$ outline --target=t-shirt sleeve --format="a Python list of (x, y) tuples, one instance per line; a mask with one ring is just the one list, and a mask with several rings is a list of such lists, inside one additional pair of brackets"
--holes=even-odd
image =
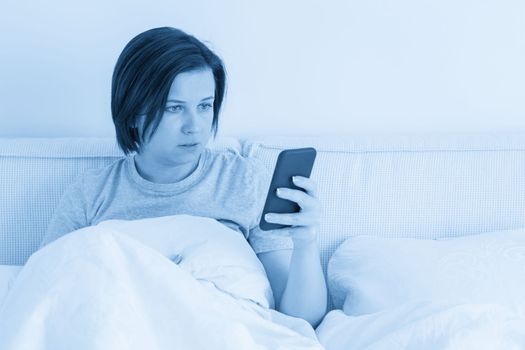
[(83, 176), (80, 176), (67, 187), (60, 199), (58, 204), (48, 225), (43, 239), (40, 244), (40, 248), (66, 234), (78, 229), (88, 226), (86, 214), (85, 199), (83, 191)]
[(256, 170), (257, 186), (257, 190), (253, 192), (256, 194), (255, 200), (257, 204), (257, 213), (255, 221), (250, 226), (248, 237), (248, 241), (252, 248), (256, 254), (272, 251), (293, 248), (293, 242), (290, 237), (277, 234), (272, 230), (264, 231), (260, 229), (259, 225), (271, 178), (272, 173), (261, 161), (255, 158), (252, 158)]
[(250, 230), (248, 240), (253, 249), (256, 254), (272, 251), (286, 249), (293, 249), (293, 242), (290, 237), (286, 236), (277, 235), (271, 231), (262, 231), (258, 225), (251, 229)]

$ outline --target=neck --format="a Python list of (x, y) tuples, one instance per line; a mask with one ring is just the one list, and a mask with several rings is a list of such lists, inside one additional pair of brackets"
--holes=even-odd
[(134, 158), (134, 164), (140, 176), (151, 182), (165, 184), (178, 182), (186, 178), (195, 171), (198, 165), (201, 155), (195, 160), (191, 162), (184, 163), (173, 165), (163, 163), (153, 159), (147, 158), (137, 153)]

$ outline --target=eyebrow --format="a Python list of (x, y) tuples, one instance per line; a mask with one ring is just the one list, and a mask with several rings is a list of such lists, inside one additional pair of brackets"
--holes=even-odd
[[(173, 99), (169, 99), (168, 101), (167, 99), (167, 102), (184, 103), (185, 103), (185, 101)], [(214, 97), (212, 96), (208, 96), (210, 97), (203, 98), (201, 101), (209, 100), (210, 99), (214, 99)]]

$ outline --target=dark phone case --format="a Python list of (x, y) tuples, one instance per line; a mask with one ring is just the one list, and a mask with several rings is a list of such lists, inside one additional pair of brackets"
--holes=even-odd
[(281, 151), (277, 159), (274, 171), (259, 225), (262, 231), (271, 230), (290, 226), (273, 223), (269, 223), (264, 219), (264, 215), (269, 212), (278, 213), (292, 213), (297, 212), (301, 209), (298, 204), (294, 202), (277, 196), (276, 191), (277, 188), (284, 187), (301, 190), (305, 193), (305, 190), (295, 185), (292, 180), (292, 176), (297, 176), (310, 177), (316, 155), (316, 150), (311, 147), (306, 148), (290, 149)]

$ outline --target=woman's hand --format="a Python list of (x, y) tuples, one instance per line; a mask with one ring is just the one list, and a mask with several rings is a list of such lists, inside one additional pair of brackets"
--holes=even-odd
[(300, 211), (295, 213), (267, 213), (264, 218), (268, 222), (286, 225), (292, 225), (294, 226), (273, 230), (291, 236), (295, 246), (307, 243), (317, 242), (317, 233), (322, 209), (317, 197), (317, 186), (314, 180), (310, 178), (301, 176), (294, 176), (292, 179), (295, 185), (306, 190), (306, 192), (297, 189), (287, 188), (277, 188), (277, 196), (297, 203), (300, 207)]

